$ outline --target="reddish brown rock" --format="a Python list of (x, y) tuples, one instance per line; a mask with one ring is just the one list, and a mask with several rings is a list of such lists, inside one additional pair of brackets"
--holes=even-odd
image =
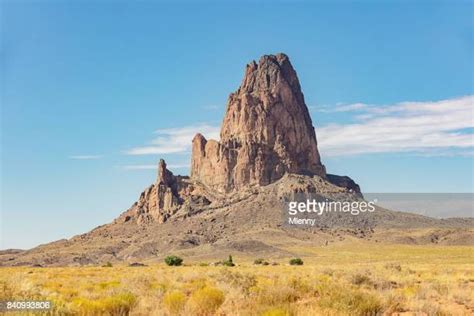
[(131, 218), (136, 218), (140, 222), (154, 221), (163, 222), (165, 221), (179, 209), (183, 203), (181, 196), (186, 195), (187, 184), (183, 182), (181, 176), (174, 176), (172, 172), (167, 169), (165, 161), (161, 159), (158, 165), (158, 170), (157, 181), (149, 187), (141, 194), (139, 199), (135, 205), (129, 210), (124, 218), (125, 222)]
[(286, 173), (326, 176), (325, 168), (321, 163), (314, 129), (296, 73), (285, 54), (263, 56), (258, 63), (253, 62), (247, 65), (244, 78), (238, 90), (229, 96), (227, 108), (220, 134), (220, 142), (205, 139), (200, 133), (194, 137), (191, 170), (191, 177), (216, 190), (227, 192), (247, 186), (269, 184), (279, 179)]

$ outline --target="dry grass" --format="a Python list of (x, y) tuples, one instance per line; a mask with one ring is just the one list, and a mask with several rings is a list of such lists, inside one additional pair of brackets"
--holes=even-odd
[(263, 315), (269, 316), (292, 315), (387, 315), (410, 312), (419, 315), (472, 315), (474, 311), (474, 252), (472, 247), (447, 247), (368, 245), (347, 245), (345, 246), (308, 249), (299, 249), (303, 253), (307, 253), (304, 266), (290, 266), (287, 259), (281, 260), (278, 266), (254, 265), (251, 258), (234, 258), (237, 267), (219, 267), (207, 266), (199, 262), (180, 267), (168, 267), (163, 264), (135, 268), (117, 265), (113, 267), (49, 268), (32, 268), (24, 267), (0, 269), (0, 300), (45, 299), (53, 301), (54, 307), (53, 314), (64, 315)]

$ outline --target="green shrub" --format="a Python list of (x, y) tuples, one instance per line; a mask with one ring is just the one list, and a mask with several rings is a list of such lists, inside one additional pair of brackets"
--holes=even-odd
[(265, 259), (260, 258), (259, 259), (255, 259), (254, 262), (255, 265), (258, 265), (263, 264), (264, 260)]
[(303, 260), (300, 258), (294, 258), (290, 260), (289, 263), (291, 265), (303, 265)]
[(255, 259), (254, 262), (255, 265), (269, 265), (269, 262), (268, 262), (263, 259), (259, 258), (260, 259)]
[(113, 267), (112, 263), (110, 262), (108, 262), (103, 265), (101, 266), (104, 267)]
[(223, 264), (225, 266), (232, 267), (236, 265), (233, 263), (233, 259), (231, 255), (230, 254), (228, 260), (223, 261), (222, 265)]
[(167, 256), (165, 259), (165, 263), (169, 266), (180, 266), (182, 264), (183, 260), (183, 259), (177, 256), (171, 255), (172, 256)]

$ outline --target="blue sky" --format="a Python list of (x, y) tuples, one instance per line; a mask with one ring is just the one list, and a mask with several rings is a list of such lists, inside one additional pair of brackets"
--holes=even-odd
[(107, 1), (8, 1), (2, 1), (1, 30), (1, 61), (2, 237), (0, 248), (27, 247), (80, 233), (111, 220), (135, 201), (141, 191), (156, 179), (153, 167), (160, 157), (165, 158), (175, 173), (187, 174), (189, 157), (188, 137), (200, 129), (207, 136), (215, 135), (223, 115), (228, 94), (236, 89), (241, 81), (245, 64), (264, 54), (283, 52), (289, 55), (297, 72), (315, 125), (323, 161), (330, 173), (349, 175), (367, 192), (473, 192), (473, 19), (473, 3), (467, 1), (441, 2), (369, 1), (303, 2), (293, 3), (247, 2), (243, 3), (191, 2), (172, 3), (144, 1), (111, 2)]

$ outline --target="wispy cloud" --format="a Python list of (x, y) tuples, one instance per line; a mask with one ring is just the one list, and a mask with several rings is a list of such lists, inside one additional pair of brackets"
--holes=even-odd
[[(355, 123), (346, 124), (334, 123), (316, 129), (319, 147), (322, 157), (356, 155), (361, 154), (409, 152), (425, 156), (472, 156), (474, 149), (474, 137), (472, 131), (474, 127), (474, 96), (463, 97), (432, 102), (405, 102), (389, 105), (377, 105), (362, 103), (344, 104), (340, 103), (331, 108), (326, 106), (327, 112), (347, 112), (354, 116)], [(157, 136), (148, 145), (130, 149), (126, 153), (130, 155), (148, 155), (182, 153), (189, 153), (191, 149), (191, 142), (197, 131), (203, 134), (209, 139), (219, 139), (219, 133), (220, 127), (207, 124), (194, 125), (168, 129), (161, 129), (156, 131)], [(151, 165), (130, 166), (129, 169), (156, 169)]]
[(72, 155), (68, 157), (69, 159), (78, 160), (91, 160), (100, 159), (104, 156), (102, 155)]
[(392, 105), (382, 106), (368, 105), (361, 103), (350, 105), (335, 106), (337, 108), (356, 113), (357, 123), (344, 125), (340, 124), (334, 124), (318, 128), (317, 133), (320, 150), (323, 156), (336, 156), (372, 153), (397, 152), (414, 152), (433, 155), (470, 155), (474, 146), (474, 139), (472, 131), (467, 130), (474, 127), (474, 95), (433, 102), (404, 102)]
[(146, 155), (167, 154), (189, 152), (191, 148), (191, 142), (196, 133), (202, 133), (206, 138), (219, 139), (219, 127), (206, 124), (201, 124), (197, 125), (166, 129), (160, 129), (154, 132), (157, 136), (147, 145), (133, 148), (127, 151), (126, 154), (131, 155)]
[[(158, 167), (157, 164), (144, 164), (142, 165), (125, 165), (120, 167), (124, 169), (127, 170), (157, 170)], [(189, 168), (189, 164), (171, 164), (166, 166), (169, 169), (180, 169)]]
[(372, 108), (372, 106), (364, 103), (357, 103), (347, 104), (339, 103), (334, 106), (325, 105), (321, 106), (315, 106), (309, 107), (313, 110), (317, 112), (327, 113), (342, 112), (349, 112), (365, 110)]

